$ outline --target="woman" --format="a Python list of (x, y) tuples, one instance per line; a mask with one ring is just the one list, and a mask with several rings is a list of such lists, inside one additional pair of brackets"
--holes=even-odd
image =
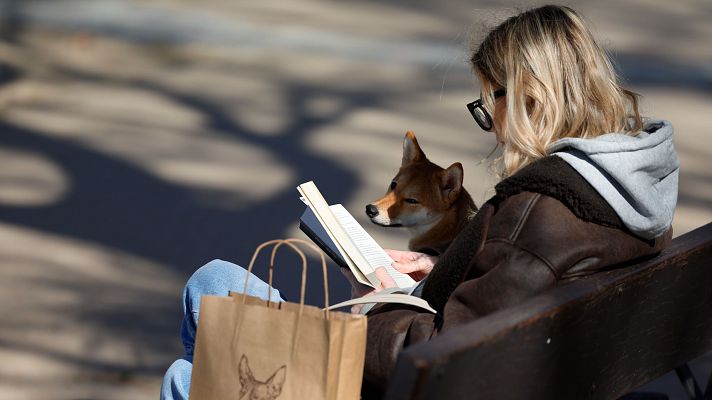
[[(427, 340), (447, 330), (523, 300), (571, 280), (609, 268), (625, 265), (656, 254), (670, 241), (672, 218), (677, 196), (678, 161), (673, 145), (671, 123), (640, 118), (636, 95), (621, 88), (608, 57), (594, 39), (581, 17), (569, 7), (545, 6), (514, 15), (492, 30), (472, 55), (471, 62), (480, 83), (482, 98), (467, 105), (482, 130), (494, 132), (503, 150), (501, 160), (503, 180), (495, 186), (496, 194), (489, 199), (439, 259), (418, 253), (391, 251), (395, 268), (421, 279), (419, 295), (440, 311), (438, 316), (395, 304), (379, 304), (368, 312), (368, 342), (364, 378), (369, 394), (377, 396), (385, 387), (400, 349)], [(230, 264), (201, 268), (188, 283), (186, 299), (186, 330), (195, 332), (196, 293), (205, 293), (204, 285), (195, 282), (221, 280), (218, 293), (224, 294), (243, 278), (244, 270)], [(185, 366), (167, 374), (163, 389), (168, 399), (180, 384), (177, 376), (189, 376)], [(365, 295), (363, 288), (354, 283), (354, 295)], [(190, 355), (192, 341), (190, 335), (185, 346)], [(254, 290), (266, 294), (266, 286)]]

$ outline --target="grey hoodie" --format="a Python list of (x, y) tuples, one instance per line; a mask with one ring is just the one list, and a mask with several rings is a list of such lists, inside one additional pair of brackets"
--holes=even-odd
[(678, 188), (679, 163), (673, 144), (673, 127), (669, 121), (659, 120), (645, 120), (644, 130), (635, 136), (618, 133), (610, 133), (591, 139), (567, 138), (556, 141), (549, 148), (550, 153), (562, 158), (582, 175), (612, 207), (629, 230), (644, 239), (652, 239), (664, 233), (671, 225), (677, 200)]

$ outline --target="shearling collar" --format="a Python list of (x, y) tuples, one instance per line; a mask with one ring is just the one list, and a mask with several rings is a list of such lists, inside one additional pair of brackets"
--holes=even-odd
[(551, 156), (540, 159), (525, 167), (510, 177), (504, 180), (495, 186), (497, 194), (493, 200), (498, 202), (515, 194), (528, 191), (542, 194), (559, 200), (579, 218), (587, 222), (624, 229), (623, 223), (613, 209), (583, 177), (565, 161), (559, 157)]

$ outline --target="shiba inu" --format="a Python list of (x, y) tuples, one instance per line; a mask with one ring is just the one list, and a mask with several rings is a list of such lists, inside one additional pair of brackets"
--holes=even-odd
[(246, 400), (274, 400), (281, 394), (286, 377), (286, 366), (282, 366), (276, 370), (272, 376), (264, 382), (255, 379), (253, 374), (249, 366), (246, 355), (242, 355), (239, 364), (239, 380), (241, 387), (239, 399), (243, 399), (247, 395)]
[(366, 213), (373, 223), (386, 227), (404, 227), (410, 230), (411, 236), (408, 247), (412, 251), (417, 251), (433, 255), (439, 255), (445, 250), (477, 210), (475, 203), (462, 185), (463, 179), (463, 168), (461, 163), (457, 162), (445, 169), (429, 161), (417, 141), (415, 134), (409, 130), (405, 135), (403, 146), (402, 165), (390, 184), (385, 196), (366, 206)]

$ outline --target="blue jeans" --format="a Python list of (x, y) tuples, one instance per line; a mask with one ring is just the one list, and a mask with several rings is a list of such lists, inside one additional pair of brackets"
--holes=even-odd
[[(183, 305), (184, 315), (181, 327), (181, 337), (185, 350), (185, 355), (173, 362), (164, 376), (161, 392), (161, 400), (185, 399), (189, 397), (195, 336), (198, 322), (201, 296), (206, 295), (228, 295), (229, 291), (243, 293), (244, 285), (248, 272), (240, 266), (221, 260), (214, 260), (199, 268), (189, 279), (183, 291)], [(269, 298), (269, 285), (254, 275), (250, 275), (248, 282), (247, 294), (265, 299)], [(272, 301), (283, 301), (278, 290), (272, 289)]]

